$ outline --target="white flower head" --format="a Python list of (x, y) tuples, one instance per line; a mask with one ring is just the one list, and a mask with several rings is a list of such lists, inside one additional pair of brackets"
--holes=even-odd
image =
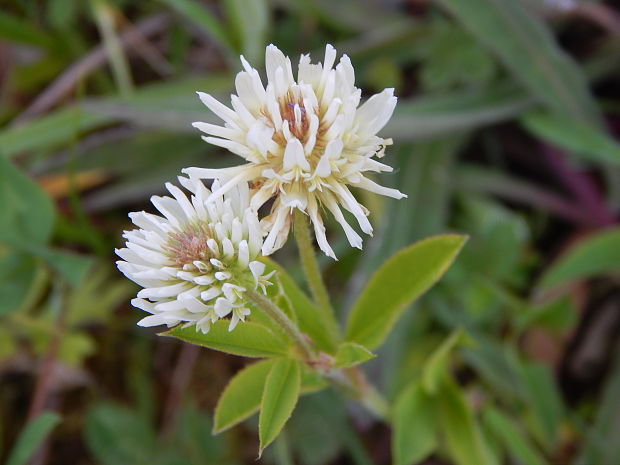
[[(250, 314), (243, 295), (247, 287), (260, 288), (264, 293), (271, 274), (264, 275), (265, 265), (255, 259), (260, 255), (263, 237), (256, 213), (249, 205), (249, 192), (247, 183), (240, 183), (211, 202), (212, 193), (198, 179), (179, 177), (179, 182), (191, 193), (190, 198), (179, 188), (169, 183), (165, 185), (173, 197), (152, 196), (151, 201), (163, 216), (138, 211), (129, 215), (138, 229), (123, 232), (127, 247), (115, 251), (123, 260), (116, 262), (120, 271), (143, 288), (131, 302), (135, 306), (152, 314), (139, 321), (140, 326), (176, 325), (180, 323), (195, 325), (198, 330), (207, 333), (211, 324), (219, 319), (230, 316), (229, 331)], [(212, 189), (220, 189), (220, 180), (215, 180)]]
[(327, 45), (323, 64), (312, 64), (308, 55), (301, 56), (295, 81), (290, 60), (274, 44), (266, 48), (267, 85), (264, 87), (258, 72), (241, 57), (244, 70), (238, 73), (235, 80), (237, 95), (231, 95), (232, 110), (206, 93), (198, 93), (203, 103), (224, 122), (224, 127), (197, 121), (194, 126), (207, 134), (203, 140), (225, 148), (248, 162), (237, 167), (222, 169), (188, 168), (183, 171), (197, 177), (210, 179), (224, 176), (229, 180), (213, 193), (212, 199), (219, 197), (239, 183), (252, 182), (252, 207), (256, 209), (275, 196), (271, 212), (261, 222), (268, 233), (261, 252), (268, 255), (282, 246), (287, 239), (294, 209), (298, 209), (310, 216), (320, 249), (330, 257), (336, 257), (327, 240), (320, 208), (328, 210), (342, 226), (351, 245), (362, 248), (362, 239), (346, 221), (341, 208), (350, 212), (356, 219), (362, 231), (371, 236), (372, 228), (367, 218), (368, 212), (348, 189), (352, 186), (398, 199), (406, 196), (397, 190), (378, 185), (367, 176), (368, 172), (390, 172), (392, 168), (376, 160), (384, 155), (385, 147), (393, 141), (376, 136), (391, 117), (397, 101), (391, 88), (374, 95), (360, 106), (361, 90), (354, 85), (354, 70), (347, 55), (343, 55), (334, 69), (336, 51), (331, 45)]

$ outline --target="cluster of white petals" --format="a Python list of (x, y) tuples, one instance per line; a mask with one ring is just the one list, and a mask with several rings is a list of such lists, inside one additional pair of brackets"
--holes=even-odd
[[(166, 325), (170, 327), (182, 323), (193, 325), (204, 333), (208, 332), (211, 324), (221, 318), (230, 317), (230, 331), (250, 313), (243, 296), (248, 286), (264, 291), (271, 274), (265, 275), (265, 265), (255, 259), (261, 254), (263, 235), (255, 211), (250, 208), (248, 183), (240, 183), (224, 195), (215, 197), (198, 179), (179, 177), (179, 181), (191, 194), (190, 198), (179, 188), (169, 183), (165, 185), (173, 197), (152, 196), (152, 203), (163, 216), (142, 212), (131, 213), (130, 217), (138, 229), (123, 232), (127, 247), (115, 251), (124, 260), (116, 262), (120, 271), (143, 288), (132, 301), (133, 305), (151, 314), (137, 323), (142, 326)], [(220, 189), (220, 181), (215, 180), (212, 189)]]
[(385, 147), (393, 142), (376, 135), (391, 117), (397, 101), (392, 89), (386, 89), (370, 98), (360, 106), (361, 90), (354, 85), (354, 70), (348, 57), (344, 54), (334, 69), (336, 51), (331, 45), (327, 45), (323, 64), (312, 64), (309, 55), (301, 55), (295, 81), (290, 59), (272, 44), (266, 48), (267, 86), (263, 85), (260, 74), (241, 57), (244, 69), (236, 75), (236, 95), (231, 96), (232, 110), (207, 94), (199, 93), (202, 102), (225, 123), (221, 126), (197, 121), (194, 126), (209, 135), (203, 137), (205, 141), (223, 147), (247, 161), (244, 165), (224, 169), (186, 168), (185, 173), (204, 179), (229, 179), (213, 192), (212, 199), (218, 198), (237, 186), (250, 182), (252, 189), (250, 206), (256, 211), (271, 198), (275, 199), (269, 214), (260, 221), (267, 235), (261, 250), (266, 256), (282, 246), (288, 237), (294, 209), (299, 209), (310, 217), (319, 246), (324, 253), (335, 259), (334, 253), (327, 240), (321, 212), (324, 208), (341, 224), (351, 245), (362, 248), (362, 239), (348, 223), (341, 208), (351, 213), (364, 233), (371, 235), (373, 230), (367, 217), (369, 212), (351, 193), (349, 186), (355, 187), (398, 199), (406, 196), (397, 190), (380, 186), (367, 176), (367, 172), (390, 172), (392, 168), (376, 160), (384, 155)]

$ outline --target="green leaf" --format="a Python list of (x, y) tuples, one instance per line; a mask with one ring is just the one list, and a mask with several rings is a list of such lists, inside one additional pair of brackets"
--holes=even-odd
[(459, 258), (459, 264), (465, 271), (467, 284), (472, 281), (471, 274), (475, 273), (492, 279), (496, 282), (510, 282), (516, 278), (519, 265), (523, 258), (523, 251), (528, 245), (529, 233), (528, 226), (524, 218), (510, 209), (493, 200), (472, 195), (463, 198), (459, 205), (460, 213), (456, 221), (456, 227), (469, 233), (472, 238), (467, 247)]
[(569, 331), (577, 325), (579, 319), (578, 312), (575, 303), (569, 295), (563, 294), (558, 298), (538, 304), (532, 304), (526, 308), (528, 311), (518, 314), (515, 323), (519, 331), (523, 331), (534, 325), (541, 326), (557, 333), (562, 332)]
[(79, 6), (79, 0), (68, 0), (61, 2), (51, 2), (47, 4), (46, 15), (50, 24), (57, 30), (61, 31), (66, 28), (74, 27), (77, 18), (80, 12)]
[(153, 463), (159, 450), (155, 432), (150, 424), (137, 413), (123, 406), (112, 403), (101, 403), (94, 406), (87, 412), (84, 433), (84, 438), (90, 452), (96, 462), (102, 465), (140, 465)]
[(54, 112), (36, 119), (28, 123), (0, 131), (0, 140), (1, 154), (5, 156), (10, 157), (25, 151), (39, 149), (47, 149), (56, 144), (76, 140), (79, 132), (90, 130), (110, 122), (111, 118), (103, 115), (84, 112), (78, 107), (66, 107)]
[(579, 452), (573, 463), (578, 464), (613, 464), (620, 455), (620, 444), (618, 440), (620, 436), (620, 417), (618, 409), (620, 402), (620, 347), (616, 346), (613, 356), (613, 361), (608, 373), (598, 402), (593, 420), (587, 426)]
[(507, 397), (513, 397), (520, 400), (525, 400), (527, 394), (523, 385), (523, 381), (519, 374), (519, 365), (510, 354), (509, 349), (487, 338), (478, 335), (475, 340), (475, 347), (471, 348), (465, 348), (461, 353), (462, 358), (476, 370), (483, 380), (490, 385), (494, 392)]
[(51, 412), (44, 412), (27, 424), (20, 434), (14, 446), (9, 455), (5, 465), (25, 465), (38, 447), (55, 426), (60, 422), (61, 417), (55, 413)]
[(425, 364), (422, 374), (422, 387), (430, 394), (434, 394), (439, 384), (447, 372), (449, 357), (451, 353), (463, 339), (463, 334), (461, 330), (456, 330), (436, 349)]
[[(494, 77), (497, 73), (497, 65), (493, 58), (481, 47), (473, 37), (461, 28), (454, 27), (453, 23), (442, 18), (438, 20), (431, 20), (430, 34), (417, 44), (420, 48), (419, 53), (422, 65), (419, 76), (420, 84), (424, 90), (429, 91), (442, 92), (454, 87), (460, 87), (470, 86), (485, 87)], [(464, 69), (469, 71), (463, 74)]]
[(71, 331), (62, 338), (61, 344), (58, 353), (58, 358), (64, 363), (70, 366), (79, 367), (85, 358), (95, 353), (97, 348), (96, 344), (92, 337), (87, 333), (79, 331)]
[(2, 297), (0, 300), (0, 316), (18, 309), (27, 299), (33, 287), (37, 273), (37, 262), (32, 256), (16, 250), (4, 251), (0, 247), (0, 294)]
[(313, 303), (307, 295), (303, 292), (284, 268), (269, 258), (263, 257), (262, 261), (267, 265), (267, 272), (274, 270), (276, 271), (284, 292), (289, 299), (295, 313), (297, 322), (301, 331), (309, 336), (316, 344), (319, 349), (331, 353), (335, 353), (337, 346), (337, 341), (331, 336), (332, 332), (328, 331), (324, 321), (317, 317), (318, 311)]
[(422, 240), (398, 252), (385, 262), (371, 278), (353, 307), (348, 319), (345, 340), (363, 345), (371, 351), (381, 345), (405, 308), (419, 297), (441, 278), (458, 254), (467, 239), (464, 235), (441, 235)]
[(547, 463), (540, 453), (530, 444), (523, 434), (513, 423), (508, 417), (498, 410), (492, 407), (487, 407), (483, 414), (484, 421), (490, 431), (501, 440), (505, 447), (510, 453), (511, 457), (515, 458), (524, 465), (543, 465)]
[(15, 340), (13, 331), (6, 328), (0, 326), (0, 362), (4, 362), (14, 354), (18, 349), (17, 341)]
[(364, 347), (356, 343), (350, 342), (343, 342), (338, 348), (335, 356), (334, 365), (335, 368), (346, 368), (355, 366), (376, 357), (377, 356)]
[(571, 281), (591, 278), (595, 276), (620, 271), (620, 227), (614, 227), (591, 234), (573, 245), (546, 270), (538, 284), (539, 289), (545, 291), (557, 286), (564, 285)]
[(620, 145), (606, 134), (580, 122), (560, 114), (541, 111), (532, 111), (524, 115), (520, 120), (526, 129), (538, 137), (566, 150), (575, 156), (590, 161), (620, 164)]
[(73, 287), (77, 287), (83, 280), (94, 261), (89, 257), (71, 252), (64, 251), (43, 247), (25, 247), (29, 252), (46, 262), (66, 279)]
[(546, 366), (539, 363), (530, 362), (528, 363), (523, 363), (520, 368), (520, 373), (527, 391), (527, 405), (531, 420), (533, 433), (537, 434), (540, 444), (544, 446), (547, 451), (551, 452), (557, 443), (558, 437), (558, 431), (563, 412), (563, 405), (560, 394), (550, 371)]
[(457, 385), (451, 380), (445, 377), (437, 396), (438, 414), (441, 432), (450, 458), (458, 465), (490, 465), (495, 463), (489, 452), (485, 447), (479, 426), (474, 417), (474, 413)]
[(542, 20), (526, 10), (522, 1), (482, 0), (474, 2), (467, 0), (439, 0), (477, 39), (494, 53), (521, 83), (543, 102), (556, 111), (584, 124), (596, 127), (600, 121), (600, 116), (585, 79), (576, 63), (559, 47), (550, 31)]
[(34, 244), (45, 244), (51, 236), (54, 219), (54, 207), (52, 202), (37, 184), (26, 176), (5, 158), (0, 156), (0, 206), (0, 242), (12, 242)]
[(265, 384), (261, 402), (259, 421), (260, 456), (262, 452), (277, 436), (291, 415), (297, 402), (300, 391), (300, 364), (294, 360), (286, 358), (281, 358), (274, 363), (267, 377)]
[(192, 401), (187, 401), (187, 395), (174, 432), (172, 452), (179, 465), (207, 465), (226, 464), (230, 463), (227, 458), (231, 446), (228, 436), (214, 436), (211, 432), (213, 424), (209, 415)]
[(259, 410), (266, 378), (276, 360), (263, 360), (247, 366), (238, 372), (230, 381), (219, 398), (215, 409), (214, 420), (213, 433), (217, 434), (232, 427), (251, 416)]
[(192, 326), (184, 328), (179, 326), (160, 334), (164, 336), (171, 336), (186, 342), (235, 355), (258, 358), (265, 357), (274, 357), (288, 354), (289, 347), (285, 341), (266, 327), (249, 321), (242, 322), (232, 331), (228, 331), (229, 321), (225, 320), (219, 320), (212, 324), (208, 333), (204, 334)]
[(12, 42), (16, 42), (31, 45), (37, 46), (48, 49), (52, 48), (55, 44), (54, 38), (44, 33), (31, 22), (20, 19), (1, 11), (0, 12), (0, 38), (7, 39)]
[[(248, 418), (259, 410), (261, 402), (265, 380), (275, 361), (274, 359), (259, 361), (247, 366), (238, 372), (230, 381), (219, 398), (215, 411), (213, 433), (217, 434), (230, 428)], [(316, 392), (326, 387), (328, 383), (317, 372), (304, 368), (301, 373), (301, 384), (300, 393), (304, 394)]]
[(437, 425), (437, 417), (434, 399), (426, 393), (419, 382), (415, 382), (406, 388), (396, 401), (392, 412), (392, 424), (394, 431), (392, 437), (392, 453), (395, 465), (406, 465), (421, 462), (436, 449)]

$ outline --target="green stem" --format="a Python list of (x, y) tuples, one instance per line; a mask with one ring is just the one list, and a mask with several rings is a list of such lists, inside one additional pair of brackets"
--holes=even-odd
[[(389, 408), (387, 403), (375, 388), (367, 381), (364, 372), (356, 368), (341, 370), (332, 370), (325, 376), (333, 385), (342, 389), (348, 394), (357, 400), (372, 414), (377, 418), (384, 421), (388, 421), (389, 415)], [(247, 298), (273, 320), (286, 334), (295, 345), (305, 362), (314, 362), (318, 360), (317, 355), (306, 338), (292, 320), (287, 316), (285, 312), (262, 294), (248, 287), (245, 294)]]
[(376, 418), (389, 423), (389, 404), (377, 390), (367, 379), (363, 371), (358, 368), (350, 368), (348, 369), (331, 371), (326, 377), (332, 384), (340, 388), (346, 393), (358, 401)]
[(335, 342), (339, 340), (339, 331), (334, 311), (331, 305), (328, 293), (322, 277), (320, 269), (315, 254), (312, 240), (307, 218), (300, 210), (295, 209), (294, 216), (294, 233), (303, 270), (315, 303), (316, 303), (329, 332), (330, 339)]
[(245, 293), (248, 299), (267, 314), (272, 320), (278, 324), (296, 346), (306, 361), (311, 361), (315, 359), (315, 354), (313, 350), (305, 337), (291, 319), (287, 316), (285, 312), (276, 305), (269, 299), (255, 290), (248, 288)]

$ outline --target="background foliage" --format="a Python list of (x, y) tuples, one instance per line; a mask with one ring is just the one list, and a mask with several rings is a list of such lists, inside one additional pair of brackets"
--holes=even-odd
[[(387, 152), (396, 172), (381, 180), (410, 195), (399, 203), (368, 196), (376, 231), (361, 253), (349, 248), (338, 227), (328, 228), (340, 262), (322, 262), (342, 320), (352, 307), (375, 306), (380, 313), (386, 300), (368, 292), (367, 280), (388, 256), (417, 239), (444, 232), (467, 233), (471, 238), (445, 279), (401, 316), (387, 341), (379, 331), (370, 339), (349, 326), (347, 339), (378, 347), (378, 358), (366, 364), (368, 374), (387, 393), (394, 413), (389, 427), (374, 421), (330, 388), (302, 398), (284, 432), (261, 458), (274, 464), (518, 464), (615, 465), (620, 454), (620, 360), (618, 356), (620, 231), (616, 225), (620, 199), (619, 97), (620, 15), (611, 2), (589, 0), (219, 0), (164, 0), (141, 2), (122, 0), (2, 0), (0, 14), (0, 461), (9, 464), (255, 464), (258, 417), (213, 438), (209, 431), (228, 428), (213, 412), (216, 399), (245, 360), (181, 343), (135, 326), (140, 313), (127, 303), (135, 288), (115, 271), (112, 251), (128, 223), (126, 212), (148, 208), (146, 201), (186, 166), (228, 166), (238, 161), (201, 141), (189, 123), (213, 118), (193, 94), (197, 89), (224, 98), (231, 92), (240, 52), (259, 68), (265, 44), (273, 42), (293, 58), (308, 50), (319, 60), (326, 41), (350, 55), (365, 95), (394, 86), (400, 103), (384, 134), (397, 142)], [(274, 257), (300, 282), (294, 250), (286, 248)], [(397, 317), (399, 309), (395, 299), (385, 309)], [(252, 400), (238, 415), (248, 417)]]

